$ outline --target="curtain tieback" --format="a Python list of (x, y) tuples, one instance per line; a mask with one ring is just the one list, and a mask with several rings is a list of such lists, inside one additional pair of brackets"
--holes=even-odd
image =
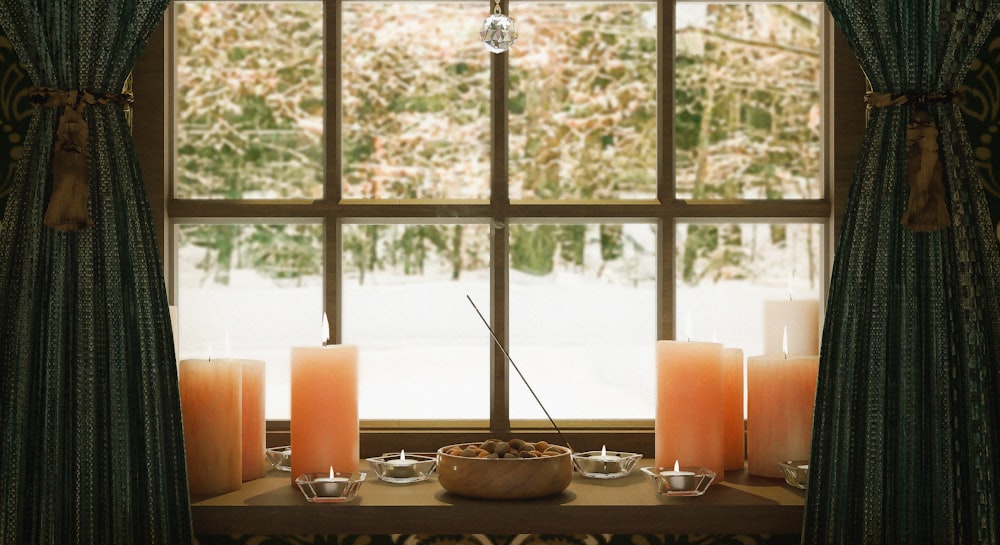
[(86, 106), (97, 104), (116, 104), (124, 106), (133, 102), (132, 94), (110, 94), (96, 93), (86, 90), (63, 90), (48, 88), (34, 88), (31, 92), (31, 101), (40, 106), (58, 108), (63, 108), (58, 124), (51, 168), (53, 179), (53, 188), (43, 220), (44, 224), (54, 229), (69, 232), (81, 231), (92, 225), (88, 211), (89, 190), (87, 157), (89, 129), (82, 115)]
[(869, 109), (909, 104), (912, 110), (906, 133), (907, 149), (907, 160), (906, 175), (910, 191), (907, 208), (901, 219), (902, 226), (914, 231), (928, 232), (950, 227), (950, 216), (947, 208), (937, 139), (938, 131), (933, 117), (927, 109), (930, 103), (947, 104), (956, 104), (962, 101), (961, 92), (945, 92), (896, 94), (873, 92), (866, 93), (865, 101)]

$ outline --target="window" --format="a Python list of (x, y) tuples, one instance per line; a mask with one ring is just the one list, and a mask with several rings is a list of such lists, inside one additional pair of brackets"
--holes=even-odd
[(269, 366), (268, 417), (288, 419), (288, 348), (321, 342), (321, 313), (329, 315), (335, 341), (359, 344), (361, 357), (360, 412), (363, 421), (470, 422), (502, 430), (546, 417), (475, 311), (477, 306), (551, 415), (560, 422), (620, 426), (652, 422), (655, 399), (651, 385), (657, 338), (715, 339), (753, 356), (762, 352), (761, 328), (763, 300), (787, 297), (823, 299), (831, 225), (831, 41), (823, 2), (514, 2), (503, 8), (516, 22), (520, 37), (507, 55), (492, 55), (479, 44), (478, 28), (493, 6), (488, 2), (277, 1), (270, 3), (177, 0), (168, 11), (168, 150), (166, 185), (168, 288), (180, 310), (180, 358), (223, 352), (227, 336), (232, 356), (264, 359)]

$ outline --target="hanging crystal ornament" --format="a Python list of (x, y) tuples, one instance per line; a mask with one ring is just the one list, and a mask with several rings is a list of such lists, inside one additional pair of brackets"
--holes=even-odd
[(486, 18), (481, 28), (480, 35), (483, 42), (486, 48), (493, 53), (502, 53), (508, 51), (511, 46), (517, 38), (517, 34), (514, 21), (510, 18), (502, 13), (500, 4), (501, 0), (495, 0), (495, 5), (493, 13)]

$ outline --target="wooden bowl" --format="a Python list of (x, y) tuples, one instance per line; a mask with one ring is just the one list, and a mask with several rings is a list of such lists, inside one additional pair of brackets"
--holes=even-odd
[(442, 447), (437, 451), (438, 463), (438, 482), (449, 492), (463, 496), (486, 499), (523, 499), (543, 497), (560, 493), (568, 487), (572, 478), (572, 465), (571, 452), (567, 447), (555, 446), (561, 454), (535, 458), (519, 458), (513, 459), (464, 457), (446, 453), (454, 447), (464, 449), (469, 446), (476, 446), (480, 443), (463, 443)]

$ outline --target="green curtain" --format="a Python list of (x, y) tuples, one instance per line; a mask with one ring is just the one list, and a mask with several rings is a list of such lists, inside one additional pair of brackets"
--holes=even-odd
[[(827, 0), (828, 8), (856, 54), (874, 92), (910, 97), (906, 103), (872, 108), (848, 200), (834, 266), (823, 337), (802, 543), (887, 544), (997, 544), (1000, 516), (1000, 257), (959, 106), (943, 98), (958, 88), (1000, 10), (1000, 0)], [(940, 131), (937, 140), (949, 225), (942, 230), (915, 232), (900, 224), (909, 198), (906, 132), (912, 113), (919, 111), (921, 97), (931, 98), (924, 105)]]
[[(86, 177), (90, 184), (89, 209), (92, 226), (80, 232), (59, 232), (41, 224), (53, 183), (51, 168), (57, 124), (64, 107), (38, 106), (33, 112), (0, 230), (0, 430), (4, 463), (0, 465), (0, 544), (188, 544), (192, 537), (176, 369), (163, 274), (148, 201), (125, 116), (120, 105), (96, 103), (82, 110), (89, 129)], [(88, 90), (99, 96), (118, 94), (140, 51), (161, 18), (169, 0), (0, 0), (0, 24), (34, 85), (62, 90)]]

